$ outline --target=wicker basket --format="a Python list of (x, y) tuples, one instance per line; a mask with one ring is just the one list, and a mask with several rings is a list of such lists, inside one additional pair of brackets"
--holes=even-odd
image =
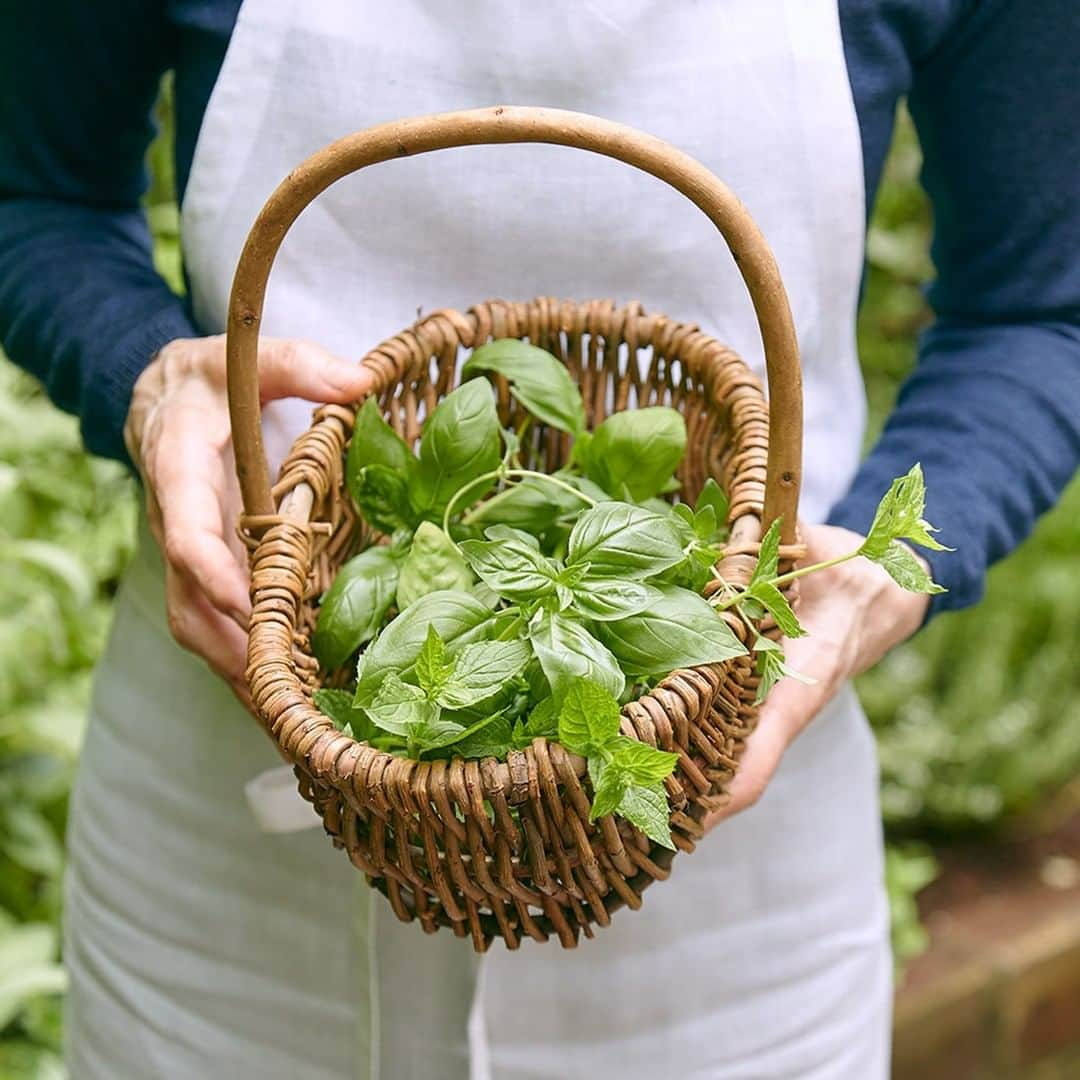
[[(341, 139), (305, 161), (276, 189), (251, 230), (234, 279), (228, 326), (228, 383), (238, 473), (245, 507), (242, 529), (251, 551), (252, 598), (248, 677), (258, 716), (298, 775), (300, 791), (318, 810), (333, 841), (389, 900), (401, 920), (418, 919), (427, 932), (446, 926), (483, 951), (496, 935), (515, 948), (523, 935), (572, 947), (621, 906), (639, 907), (645, 886), (668, 875), (673, 852), (654, 846), (630, 824), (613, 816), (589, 823), (591, 791), (583, 760), (542, 739), (506, 760), (416, 762), (395, 757), (344, 735), (312, 705), (312, 691), (323, 681), (340, 684), (343, 673), (321, 672), (308, 647), (320, 597), (343, 562), (377, 537), (355, 514), (343, 485), (343, 460), (356, 410), (325, 405), (293, 447), (272, 489), (262, 444), (256, 362), (258, 330), (268, 275), (279, 244), (299, 213), (332, 182), (369, 164), (443, 148), (489, 143), (546, 142), (599, 152), (654, 174), (694, 201), (725, 237), (744, 278), (763, 334), (772, 414), (757, 379), (731, 350), (686, 323), (605, 301), (486, 302), (465, 312), (436, 311), (366, 355), (386, 418), (407, 441), (417, 441), (422, 416), (453, 388), (460, 354), (496, 337), (524, 337), (560, 356), (581, 386), (592, 426), (610, 411), (664, 402), (682, 410), (689, 430), (688, 451), (679, 473), (683, 494), (693, 498), (710, 475), (731, 495), (730, 540), (721, 571), (726, 580), (746, 582), (765, 522), (783, 516), (782, 560), (788, 567), (799, 554), (795, 531), (801, 452), (801, 390), (797, 346), (787, 299), (771, 253), (750, 217), (727, 188), (701, 165), (655, 138), (597, 118), (553, 110), (507, 107), (438, 115), (388, 124)], [(746, 738), (754, 727), (757, 678), (748, 657), (673, 673), (649, 694), (623, 708), (622, 733), (680, 754), (679, 766), (667, 783), (673, 841), (680, 851), (692, 851), (706, 813), (722, 804)], [(540, 425), (524, 453), (531, 468), (554, 470), (567, 459), (568, 437)], [(517, 406), (498, 384), (501, 418), (512, 424)], [(745, 640), (749, 630), (732, 616), (733, 628)]]

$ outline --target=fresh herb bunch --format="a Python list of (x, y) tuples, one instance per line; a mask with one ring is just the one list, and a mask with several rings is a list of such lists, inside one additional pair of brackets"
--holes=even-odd
[[(588, 432), (581, 394), (564, 366), (548, 351), (508, 338), (478, 348), (463, 367), (463, 383), (429, 414), (416, 455), (385, 421), (374, 398), (359, 410), (346, 462), (346, 483), (361, 515), (389, 541), (366, 549), (345, 564), (321, 602), (312, 648), (325, 670), (340, 670), (365, 645), (349, 688), (317, 690), (315, 704), (343, 730), (381, 749), (411, 757), (501, 758), (539, 737), (553, 738), (586, 758), (594, 791), (593, 818), (618, 812), (659, 843), (671, 845), (664, 785), (678, 757), (619, 735), (620, 708), (675, 669), (721, 662), (748, 653), (722, 613), (730, 611), (753, 629), (767, 611), (788, 638), (805, 633), (779, 587), (840, 560), (779, 574), (779, 521), (763, 537), (758, 565), (745, 589), (717, 578), (727, 532), (728, 499), (713, 479), (706, 482), (694, 505), (662, 499), (679, 491), (675, 474), (686, 448), (686, 426), (680, 413), (663, 405), (616, 413)], [(938, 591), (903, 540), (939, 549), (922, 517), (925, 492), (917, 465), (884, 497), (867, 540), (856, 553), (879, 563), (906, 589)], [(573, 437), (568, 465), (551, 475), (524, 468), (519, 449), (536, 421)], [(761, 676), (759, 700), (787, 670), (780, 645), (757, 633), (751, 649)], [(502, 376), (527, 415), (518, 431), (502, 430), (488, 374)], [(714, 579), (721, 585), (708, 602), (701, 592)]]

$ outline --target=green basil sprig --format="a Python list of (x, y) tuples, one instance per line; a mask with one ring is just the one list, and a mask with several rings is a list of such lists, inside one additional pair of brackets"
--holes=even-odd
[[(666, 756), (618, 735), (618, 705), (677, 668), (725, 662), (748, 652), (726, 620), (744, 620), (760, 678), (759, 699), (781, 678), (791, 675), (781, 645), (755, 630), (767, 614), (787, 639), (805, 633), (782, 590), (791, 580), (859, 555), (877, 562), (905, 589), (939, 592), (908, 545), (942, 549), (922, 516), (926, 492), (918, 465), (891, 485), (862, 547), (835, 560), (779, 574), (780, 522), (773, 522), (762, 539), (757, 565), (744, 588), (724, 583), (708, 602), (700, 594), (718, 575), (732, 507), (715, 480), (707, 480), (693, 505), (669, 501), (686, 446), (686, 424), (676, 411), (660, 406), (613, 414), (589, 433), (581, 394), (561, 362), (531, 344), (503, 339), (477, 349), (462, 369), (465, 381), (426, 417), (416, 455), (385, 421), (374, 398), (359, 410), (346, 461), (345, 482), (363, 518), (393, 539), (348, 561), (322, 600), (312, 645), (324, 669), (340, 669), (364, 645), (351, 689), (317, 691), (314, 702), (340, 729), (395, 753), (500, 757), (539, 738), (557, 738), (589, 759), (597, 814), (620, 812), (659, 842), (670, 842), (662, 781), (673, 765)], [(484, 375), (501, 377), (528, 416), (573, 440), (565, 466), (549, 476), (524, 466), (540, 439), (526, 417), (513, 432), (500, 430), (493, 389)], [(592, 710), (591, 728), (574, 728)]]
[(483, 372), (495, 373), (507, 379), (512, 393), (530, 413), (545, 424), (573, 435), (580, 435), (585, 429), (585, 413), (580, 391), (563, 364), (546, 351), (517, 339), (501, 339), (489, 343), (475, 350), (462, 368), (462, 379), (469, 379)]
[(594, 792), (590, 820), (617, 813), (631, 822), (658, 844), (673, 849), (670, 831), (668, 802), (663, 783), (677, 765), (679, 755), (659, 750), (619, 734), (620, 708), (617, 700), (601, 686), (586, 679), (578, 679), (570, 686), (559, 714), (558, 727), (559, 741), (567, 749), (586, 757)]
[[(930, 534), (937, 530), (922, 518), (925, 508), (925, 483), (920, 464), (916, 463), (905, 476), (895, 479), (879, 504), (868, 535), (858, 548), (830, 560), (800, 567), (782, 575), (778, 572), (781, 521), (773, 521), (762, 540), (758, 561), (746, 589), (725, 588), (717, 592), (712, 602), (719, 610), (734, 608), (748, 621), (759, 619), (767, 610), (787, 638), (803, 637), (805, 631), (781, 590), (782, 586), (807, 575), (862, 557), (878, 564), (904, 589), (916, 593), (937, 594), (946, 591), (933, 581), (908, 544), (939, 551), (950, 551)], [(760, 703), (774, 684), (783, 676), (802, 678), (785, 666), (782, 647), (759, 636), (753, 647), (758, 671), (761, 676), (757, 697)]]
[(341, 567), (335, 580), (322, 598), (312, 644), (315, 655), (324, 669), (333, 670), (341, 666), (362, 645), (375, 636), (392, 604), (398, 587), (400, 560), (388, 547), (371, 547), (352, 558)]

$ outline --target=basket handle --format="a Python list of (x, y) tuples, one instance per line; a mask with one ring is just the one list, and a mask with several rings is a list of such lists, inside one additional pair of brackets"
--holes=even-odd
[(632, 128), (587, 114), (546, 108), (505, 106), (444, 113), (390, 122), (346, 136), (324, 147), (295, 168), (270, 196), (248, 234), (234, 277), (227, 321), (227, 384), (237, 472), (245, 511), (252, 518), (275, 513), (262, 435), (257, 358), (258, 334), (269, 273), (282, 240), (300, 213), (333, 182), (366, 166), (405, 156), (470, 145), (512, 143), (545, 143), (583, 149), (617, 159), (661, 179), (688, 198), (713, 222), (725, 239), (740, 270), (755, 309), (764, 346), (770, 402), (769, 447), (763, 522), (783, 516), (782, 542), (795, 543), (802, 447), (802, 393), (798, 346), (787, 296), (772, 252), (752, 218), (732, 192), (703, 165), (666, 142)]

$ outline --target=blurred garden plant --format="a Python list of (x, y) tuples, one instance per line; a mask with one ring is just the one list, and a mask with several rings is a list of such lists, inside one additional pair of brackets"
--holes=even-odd
[(119, 466), (90, 458), (82, 452), (76, 422), (54, 410), (30, 379), (0, 359), (0, 777), (0, 1078), (59, 1077), (60, 997), (66, 979), (58, 961), (58, 928), (64, 860), (63, 833), (71, 778), (82, 735), (90, 669), (103, 646), (115, 584), (130, 551), (135, 509), (130, 484)]
[[(1080, 550), (1080, 483), (1077, 479), (1023, 547), (990, 574), (985, 600), (975, 609), (942, 618), (858, 680), (859, 693), (876, 733), (881, 761), (883, 817), (890, 844), (887, 875), (893, 912), (893, 945), (899, 959), (919, 951), (925, 941), (911, 897), (933, 877), (933, 864), (924, 846), (907, 844), (908, 838), (940, 839), (960, 833), (987, 832), (1048, 796), (1080, 771), (1080, 575), (1076, 571), (1076, 552)], [(922, 160), (910, 120), (902, 110), (867, 241), (868, 270), (859, 322), (859, 347), (870, 407), (869, 439), (875, 438), (893, 403), (900, 383), (914, 363), (917, 334), (931, 321), (921, 288), (933, 273), (929, 258), (930, 219), (928, 203), (917, 179)]]

